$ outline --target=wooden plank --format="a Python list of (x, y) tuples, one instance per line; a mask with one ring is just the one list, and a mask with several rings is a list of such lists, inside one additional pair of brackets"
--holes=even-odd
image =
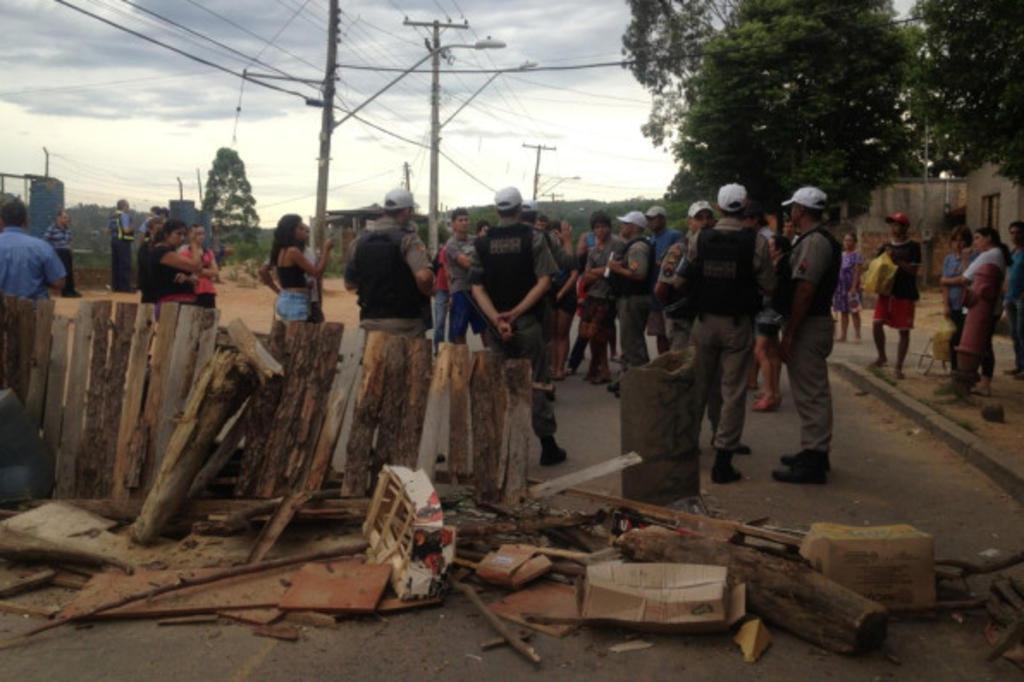
[(0, 601), (0, 613), (5, 613), (13, 615), (42, 618), (47, 619), (51, 618), (59, 612), (60, 608), (49, 606), (37, 606), (8, 601)]
[[(259, 483), (262, 470), (266, 443), (275, 412), (279, 404), (284, 383), (284, 376), (276, 376), (259, 384), (251, 399), (244, 418), (243, 437), (247, 446), (244, 450), (234, 491), (236, 497), (252, 497)], [(275, 321), (269, 336), (268, 351), (284, 366), (289, 353), (286, 336), (286, 325), (280, 321)]]
[(642, 458), (636, 452), (631, 452), (562, 476), (530, 487), (528, 493), (531, 498), (538, 499), (555, 495), (567, 489), (610, 474), (616, 473), (624, 469), (642, 462)]
[(504, 367), (505, 384), (508, 398), (501, 450), (503, 476), (500, 502), (507, 504), (519, 504), (526, 493), (529, 462), (531, 453), (536, 440), (532, 427), (532, 406), (533, 394), (532, 369), (529, 359), (505, 360)]
[(435, 361), (433, 373), (427, 395), (426, 408), (418, 451), (417, 468), (423, 469), (433, 481), (434, 471), (439, 455), (447, 455), (448, 445), (444, 436), (448, 428), (448, 408), (451, 371), (452, 344), (442, 343)]
[(204, 464), (192, 483), (189, 491), (188, 498), (202, 496), (241, 444), (243, 438), (247, 409), (252, 403), (252, 399), (246, 402), (228, 425), (227, 430), (217, 448)]
[(26, 576), (2, 583), (0, 583), (0, 598), (5, 598), (33, 590), (47, 585), (53, 580), (56, 575), (56, 571), (49, 569), (42, 569)]
[(124, 383), (124, 388), (116, 440), (114, 446), (114, 461), (111, 486), (111, 496), (120, 499), (128, 497), (128, 472), (134, 468), (131, 461), (133, 453), (131, 446), (133, 434), (142, 416), (141, 412), (144, 399), (149, 351), (154, 331), (153, 304), (141, 304), (136, 309)]
[(248, 563), (260, 562), (266, 557), (280, 536), (294, 517), (297, 511), (310, 500), (312, 493), (308, 491), (302, 491), (287, 496), (283, 499), (268, 522), (263, 526), (247, 559)]
[(474, 460), (473, 465), (476, 500), (484, 502), (500, 502), (504, 477), (502, 469), (502, 442), (508, 397), (506, 390), (501, 356), (491, 351), (474, 352), (472, 373), (470, 381), (471, 409), (473, 429), (472, 434)]
[(41, 300), (36, 303), (34, 326), (34, 336), (31, 347), (31, 356), (25, 404), (26, 412), (33, 424), (42, 427), (44, 404), (50, 356), (51, 334), (54, 316), (54, 302), (50, 300)]
[(320, 489), (323, 485), (331, 465), (331, 460), (338, 443), (348, 405), (354, 386), (355, 376), (339, 371), (335, 375), (330, 395), (328, 396), (327, 411), (313, 453), (303, 489), (311, 491)]
[(17, 331), (18, 350), (16, 374), (17, 382), (14, 386), (16, 392), (23, 406), (27, 404), (28, 388), (33, 356), (33, 344), (35, 340), (35, 326), (36, 320), (34, 304), (33, 300), (20, 298), (17, 301), (18, 326)]
[(280, 362), (262, 345), (242, 320), (237, 318), (228, 325), (227, 330), (229, 336), (240, 352), (252, 362), (262, 377), (266, 379), (283, 374), (284, 369)]
[(385, 370), (389, 357), (401, 351), (401, 341), (385, 332), (374, 331), (367, 333), (362, 358), (362, 373), (350, 428), (345, 469), (342, 485), (342, 496), (366, 496), (370, 486), (373, 465), (371, 454), (386, 390), (384, 379)]
[(95, 440), (97, 452), (94, 456), (100, 476), (95, 496), (106, 497), (112, 494), (116, 462), (117, 440), (120, 430), (122, 406), (127, 392), (126, 379), (128, 365), (131, 359), (131, 346), (134, 334), (133, 327), (138, 314), (139, 303), (119, 303), (116, 305), (106, 369), (104, 375), (104, 391), (106, 396), (98, 421), (99, 427)]
[(403, 337), (396, 340), (401, 352), (389, 355), (384, 381), (387, 387), (387, 399), (383, 402), (375, 450), (380, 464), (389, 464), (415, 468), (418, 460), (420, 439), (426, 407), (427, 396), (431, 380), (431, 344), (427, 338), (412, 339)]
[(293, 610), (302, 611), (306, 610), (336, 614), (365, 614), (374, 612), (390, 580), (391, 564), (366, 564), (355, 561), (336, 561), (332, 562), (306, 564), (291, 577), (291, 586), (281, 599), (279, 608), (286, 611)]
[(69, 331), (71, 323), (69, 318), (59, 316), (53, 319), (43, 421), (43, 439), (51, 455), (56, 461), (61, 439), (61, 430), (64, 413), (65, 384), (67, 376)]
[(61, 442), (57, 456), (55, 478), (55, 497), (60, 498), (74, 497), (77, 489), (76, 480), (77, 468), (76, 459), (80, 451), (85, 421), (87, 388), (88, 384), (90, 355), (92, 350), (93, 328), (95, 318), (94, 309), (103, 302), (109, 307), (109, 302), (87, 301), (81, 303), (74, 323), (74, 332), (68, 376), (68, 387), (61, 432)]
[(102, 417), (105, 403), (109, 400), (106, 372), (110, 337), (112, 301), (98, 301), (92, 310), (92, 333), (89, 368), (89, 376), (86, 391), (85, 421), (82, 438), (76, 459), (76, 497), (104, 497), (103, 480), (111, 475), (106, 462), (106, 453), (102, 452), (105, 435), (103, 431)]
[(453, 484), (468, 482), (471, 478), (472, 464), (471, 452), (470, 403), (470, 377), (472, 369), (471, 356), (467, 345), (462, 344), (453, 346), (450, 357), (449, 420), (449, 442), (447, 463), (449, 476)]
[(528, 621), (523, 614), (540, 613), (553, 617), (578, 618), (578, 610), (575, 591), (572, 586), (548, 581), (542, 581), (520, 591), (509, 595), (487, 606), (489, 610), (508, 621), (556, 637), (564, 637), (577, 628), (572, 625), (543, 625)]

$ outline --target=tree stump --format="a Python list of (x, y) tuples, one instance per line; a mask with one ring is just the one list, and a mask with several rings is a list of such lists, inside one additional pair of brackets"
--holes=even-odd
[(473, 469), (477, 500), (481, 502), (514, 504), (520, 502), (526, 491), (527, 468), (533, 437), (531, 414), (533, 383), (529, 359), (504, 360), (501, 355), (490, 351), (475, 352), (470, 386), (473, 433)]

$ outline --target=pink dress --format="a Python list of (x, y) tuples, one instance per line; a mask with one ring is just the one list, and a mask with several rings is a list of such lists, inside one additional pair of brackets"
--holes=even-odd
[(861, 309), (860, 291), (853, 289), (856, 274), (862, 265), (863, 259), (858, 251), (843, 251), (841, 266), (837, 284), (833, 299), (833, 309), (840, 313), (858, 313)]

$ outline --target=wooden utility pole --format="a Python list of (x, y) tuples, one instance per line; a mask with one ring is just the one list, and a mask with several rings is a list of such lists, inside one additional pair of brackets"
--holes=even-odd
[(335, 96), (335, 80), (337, 68), (337, 48), (340, 17), (338, 0), (329, 0), (328, 35), (326, 63), (322, 91), (322, 114), (318, 163), (318, 174), (314, 236), (314, 246), (322, 248), (326, 240), (326, 212), (332, 133), (335, 126), (333, 112), (333, 103)]
[(542, 151), (556, 151), (557, 147), (550, 147), (543, 145), (532, 145), (523, 143), (522, 147), (536, 150), (536, 159), (533, 189), (533, 199), (536, 201), (538, 197), (540, 172), (539, 171)]

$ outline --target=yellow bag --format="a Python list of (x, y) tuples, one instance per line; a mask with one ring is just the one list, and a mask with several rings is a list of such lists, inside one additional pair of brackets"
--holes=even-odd
[(951, 362), (951, 352), (950, 343), (956, 331), (956, 327), (954, 323), (947, 318), (943, 318), (942, 325), (932, 338), (932, 354), (935, 360), (945, 363)]
[(862, 281), (863, 290), (868, 293), (887, 296), (891, 294), (898, 268), (887, 250), (871, 261)]

